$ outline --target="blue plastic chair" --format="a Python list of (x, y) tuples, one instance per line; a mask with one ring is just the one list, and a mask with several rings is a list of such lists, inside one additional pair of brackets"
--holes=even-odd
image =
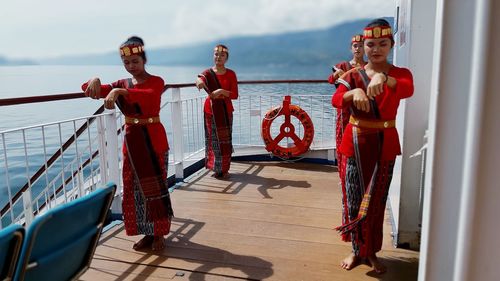
[(14, 274), (23, 242), (25, 232), (24, 228), (20, 225), (14, 224), (0, 230), (0, 280), (11, 280)]
[(96, 247), (116, 189), (116, 184), (108, 183), (105, 188), (100, 188), (93, 192), (80, 198), (52, 209), (37, 217), (28, 228), (25, 241), (15, 275), (13, 280), (30, 280), (45, 281), (72, 280), (77, 278), (89, 268)]

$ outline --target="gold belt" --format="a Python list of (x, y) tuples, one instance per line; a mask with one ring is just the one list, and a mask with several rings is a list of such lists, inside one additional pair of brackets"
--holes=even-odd
[(129, 117), (125, 116), (125, 123), (131, 125), (142, 125), (146, 124), (159, 123), (160, 121), (160, 117), (158, 116), (147, 118), (137, 118)]
[(350, 123), (357, 127), (363, 128), (378, 129), (382, 129), (391, 128), (395, 127), (395, 120), (379, 121), (360, 119), (353, 116), (350, 116), (349, 124)]

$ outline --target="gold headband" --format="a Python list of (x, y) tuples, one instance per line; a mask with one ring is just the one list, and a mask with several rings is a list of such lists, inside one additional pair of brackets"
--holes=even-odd
[(144, 51), (144, 46), (140, 45), (127, 45), (129, 46), (124, 46), (120, 48), (120, 55), (125, 57), (129, 56), (143, 53), (145, 50)]
[(214, 48), (214, 52), (224, 52), (228, 53), (228, 49), (221, 46), (218, 46)]
[(392, 38), (392, 30), (390, 26), (377, 26), (375, 27), (369, 27), (364, 29), (363, 39), (371, 39), (388, 38)]

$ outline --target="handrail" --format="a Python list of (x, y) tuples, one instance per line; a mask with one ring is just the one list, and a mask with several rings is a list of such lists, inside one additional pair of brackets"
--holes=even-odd
[[(0, 99), (0, 106), (20, 105), (21, 104), (36, 103), (54, 101), (82, 98), (86, 97), (82, 91), (78, 93), (72, 93), (60, 94), (37, 96), (22, 97), (14, 98), (10, 98)], [(240, 81), (237, 83), (242, 85), (249, 84), (274, 84), (287, 83), (291, 84), (312, 83), (327, 83), (327, 80), (315, 80), (307, 79), (305, 80), (258, 80)], [(171, 88), (179, 88), (194, 87), (196, 83), (177, 83), (175, 84), (165, 84), (164, 91)]]
[[(27, 190), (31, 183), (35, 182), (45, 171), (47, 167), (54, 163), (59, 157), (75, 140), (78, 137), (87, 129), (89, 124), (93, 123), (96, 117), (88, 118), (88, 122), (83, 123), (78, 129), (62, 146), (62, 148), (57, 150), (47, 161), (47, 165), (43, 164), (38, 170), (27, 182), (12, 198), (12, 202), (16, 201), (21, 197), (23, 192)], [(10, 208), (10, 202), (6, 202), (8, 203), (0, 210), (0, 217), (4, 215)], [(101, 113), (105, 110), (103, 105), (92, 115), (96, 115)]]

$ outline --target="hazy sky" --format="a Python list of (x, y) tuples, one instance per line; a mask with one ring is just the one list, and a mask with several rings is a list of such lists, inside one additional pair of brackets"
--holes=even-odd
[(0, 56), (11, 58), (35, 58), (87, 53), (98, 53), (115, 50), (129, 35), (139, 35), (145, 40), (146, 48), (184, 45), (204, 41), (209, 41), (236, 35), (254, 35), (323, 28), (351, 19), (394, 16), (395, 4), (393, 0), (215, 0), (143, 0), (139, 1), (123, 0), (1, 0), (0, 9)]

